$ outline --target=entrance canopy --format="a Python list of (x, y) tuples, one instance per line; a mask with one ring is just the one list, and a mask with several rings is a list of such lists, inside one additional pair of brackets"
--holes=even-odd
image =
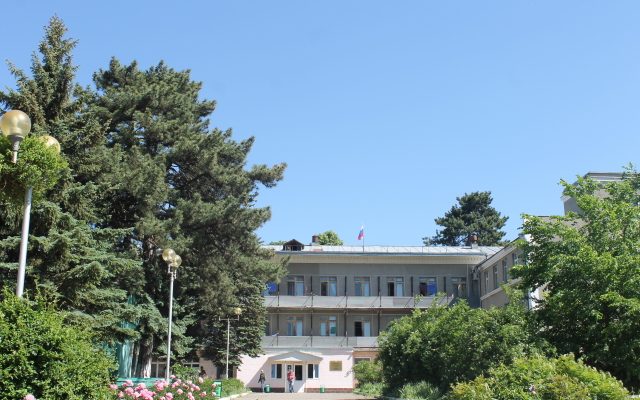
[(318, 362), (322, 361), (323, 357), (316, 356), (311, 354), (298, 351), (294, 351), (290, 352), (284, 353), (272, 356), (268, 358), (269, 362)]

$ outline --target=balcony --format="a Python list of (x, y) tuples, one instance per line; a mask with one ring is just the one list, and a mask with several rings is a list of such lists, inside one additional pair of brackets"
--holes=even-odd
[[(328, 296), (306, 295), (304, 296), (265, 296), (265, 305), (269, 308), (284, 308), (303, 309), (307, 308), (322, 309), (376, 309), (380, 308), (389, 309), (402, 309), (427, 308), (432, 305), (437, 297), (423, 297), (419, 299), (415, 297), (397, 297), (381, 296), (375, 297), (353, 296)], [(452, 297), (442, 297), (439, 302), (441, 304), (449, 304), (456, 300)]]
[(262, 348), (324, 348), (356, 347), (377, 348), (378, 344), (377, 337), (369, 337), (321, 336), (267, 336), (262, 338)]

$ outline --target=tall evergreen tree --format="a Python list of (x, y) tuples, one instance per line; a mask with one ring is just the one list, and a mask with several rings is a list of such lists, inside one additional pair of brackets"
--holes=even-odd
[(425, 245), (435, 245), (456, 246), (469, 245), (469, 235), (478, 235), (478, 245), (489, 246), (507, 245), (502, 239), (505, 234), (501, 229), (509, 218), (503, 216), (491, 206), (491, 191), (484, 192), (475, 192), (456, 198), (459, 204), (455, 205), (442, 217), (435, 219), (436, 224), (443, 226), (444, 230), (437, 230), (436, 235), (430, 238), (424, 236), (423, 240)]
[[(190, 81), (189, 71), (175, 71), (162, 63), (145, 71), (139, 70), (136, 63), (124, 65), (113, 59), (108, 70), (100, 70), (94, 77), (98, 93), (90, 107), (107, 127), (109, 161), (97, 171), (94, 181), (113, 186), (104, 205), (104, 226), (133, 229), (122, 241), (123, 248), (134, 246), (137, 250), (136, 259), (143, 263), (144, 273), (142, 303), (166, 317), (168, 300), (166, 264), (155, 254), (158, 248), (171, 247), (182, 257), (183, 263), (178, 272), (175, 293), (174, 336), (172, 347), (177, 354), (184, 354), (193, 348), (192, 343), (201, 333), (202, 321), (215, 325), (218, 317), (225, 317), (228, 309), (238, 306), (264, 312), (259, 302), (241, 300), (262, 293), (264, 282), (272, 280), (283, 273), (282, 266), (269, 262), (272, 254), (262, 248), (254, 231), (270, 218), (270, 209), (254, 207), (258, 186), (273, 187), (281, 178), (286, 165), (246, 167), (246, 157), (253, 143), (253, 138), (238, 142), (232, 140), (232, 130), (210, 129), (207, 117), (213, 112), (216, 102), (198, 99), (201, 83)], [(163, 318), (142, 319), (143, 339), (140, 350), (140, 365), (147, 365), (155, 347), (165, 348)], [(242, 318), (244, 329), (262, 330), (261, 318)], [(243, 346), (244, 352), (259, 349), (259, 339), (245, 335), (244, 339), (253, 338), (250, 346)]]
[[(53, 17), (45, 30), (45, 35), (39, 47), (40, 56), (35, 52), (32, 58), (31, 77), (10, 63), (10, 68), (17, 81), (17, 89), (0, 93), (0, 106), (3, 112), (10, 109), (19, 109), (27, 113), (32, 121), (32, 135), (39, 136), (45, 134), (55, 137), (61, 144), (63, 157), (68, 161), (69, 167), (62, 171), (57, 185), (41, 198), (34, 198), (28, 254), (26, 290), (38, 290), (57, 299), (60, 308), (69, 312), (66, 319), (88, 324), (96, 330), (100, 338), (106, 342), (114, 342), (139, 337), (135, 331), (118, 327), (118, 321), (137, 319), (136, 308), (127, 303), (128, 295), (126, 284), (128, 277), (137, 273), (139, 266), (123, 251), (115, 248), (127, 231), (97, 226), (100, 212), (95, 204), (103, 188), (79, 178), (83, 169), (91, 168), (96, 159), (92, 150), (103, 142), (102, 131), (93, 118), (80, 117), (86, 105), (87, 92), (74, 83), (76, 68), (72, 63), (71, 52), (77, 43), (71, 39), (65, 39), (66, 28), (58, 17)], [(20, 208), (6, 202), (0, 205), (0, 277), (5, 285), (15, 285), (22, 212)]]
[[(59, 139), (69, 166), (55, 187), (46, 194), (44, 202), (34, 208), (27, 271), (27, 288), (52, 292), (72, 320), (90, 324), (107, 343), (140, 338), (134, 350), (142, 376), (148, 376), (151, 356), (164, 356), (169, 297), (167, 267), (155, 251), (171, 246), (184, 259), (175, 284), (172, 352), (183, 357), (206, 342), (219, 317), (226, 317), (229, 309), (238, 306), (245, 309), (239, 323), (236, 348), (248, 355), (259, 351), (264, 309), (260, 297), (265, 282), (274, 280), (285, 271), (280, 264), (270, 262), (273, 253), (261, 248), (255, 230), (270, 218), (270, 209), (254, 207), (259, 187), (273, 188), (282, 178), (286, 165), (246, 167), (246, 157), (255, 139), (234, 142), (231, 130), (210, 129), (207, 117), (213, 112), (216, 102), (197, 99), (201, 84), (190, 80), (189, 71), (175, 71), (162, 64), (141, 72), (135, 63), (123, 65), (113, 58), (108, 69), (94, 74), (95, 90), (83, 89), (73, 82), (75, 70), (70, 58), (76, 42), (63, 37), (67, 29), (58, 17), (52, 18), (38, 55), (33, 55), (32, 77), (11, 65), (19, 87), (0, 95), (2, 109), (21, 109), (31, 115), (36, 136), (45, 132)], [(0, 243), (0, 276), (7, 284), (15, 281), (20, 211), (3, 204), (0, 216), (3, 239)], [(209, 353), (218, 360), (224, 348), (211, 348)], [(121, 328), (123, 321), (136, 322), (136, 330)]]

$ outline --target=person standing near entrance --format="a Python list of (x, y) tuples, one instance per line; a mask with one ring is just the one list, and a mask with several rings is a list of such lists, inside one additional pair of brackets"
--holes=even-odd
[(259, 381), (261, 388), (263, 394), (265, 391), (265, 383), (266, 379), (265, 375), (264, 370), (261, 370), (259, 378)]
[(289, 392), (292, 393), (293, 393), (294, 389), (293, 380), (294, 382), (295, 375), (290, 365), (288, 368), (287, 377), (289, 388)]

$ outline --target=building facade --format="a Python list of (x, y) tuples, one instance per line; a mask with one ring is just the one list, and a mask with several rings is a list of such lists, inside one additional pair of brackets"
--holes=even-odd
[(278, 261), (289, 256), (288, 273), (278, 282), (268, 283), (265, 298), (267, 309), (267, 323), (262, 345), (265, 354), (256, 358), (244, 357), (236, 376), (251, 388), (259, 388), (258, 378), (261, 370), (265, 372), (271, 391), (284, 391), (287, 385), (286, 376), (290, 368), (294, 373), (294, 392), (347, 392), (353, 389), (355, 382), (350, 369), (360, 361), (374, 359), (378, 351), (377, 337), (394, 320), (411, 313), (415, 308), (422, 309), (431, 306), (437, 292), (446, 294), (439, 301), (448, 304), (461, 297), (479, 306), (480, 284), (474, 277), (473, 270), (476, 265), (500, 251), (501, 247), (446, 247), (340, 246), (304, 245), (295, 240), (281, 246), (271, 246)]

